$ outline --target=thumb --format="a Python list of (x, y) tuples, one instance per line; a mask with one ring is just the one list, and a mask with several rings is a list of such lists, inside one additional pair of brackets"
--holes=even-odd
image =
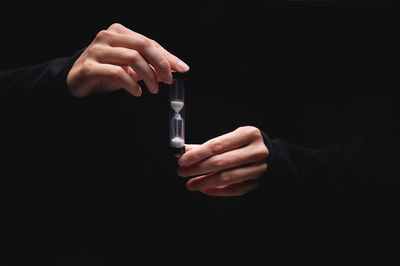
[(196, 147), (201, 146), (198, 144), (185, 144), (185, 152), (187, 152)]

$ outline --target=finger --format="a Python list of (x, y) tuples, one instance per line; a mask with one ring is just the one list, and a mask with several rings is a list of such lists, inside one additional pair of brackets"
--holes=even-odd
[[(190, 165), (186, 167), (182, 167), (182, 166), (178, 168), (178, 175), (182, 177), (186, 177), (195, 176), (207, 173), (215, 172), (235, 167), (244, 164), (251, 162), (251, 158), (248, 153), (251, 152), (245, 148), (241, 148), (221, 154), (217, 154), (195, 164)], [(186, 155), (185, 153), (182, 157)]]
[(247, 180), (247, 181), (230, 185), (219, 187), (209, 189), (201, 190), (200, 192), (207, 195), (212, 196), (221, 196), (228, 197), (237, 196), (241, 196), (253, 190), (258, 186), (258, 182), (253, 180)]
[(191, 150), (196, 147), (201, 146), (197, 144), (185, 144), (185, 152), (187, 152)]
[(178, 175), (185, 177), (200, 175), (206, 173), (210, 173), (232, 168), (246, 164), (258, 162), (267, 158), (267, 149), (262, 145), (248, 145), (248, 146), (212, 156), (204, 160), (186, 167), (182, 167), (182, 166), (178, 168)]
[(246, 180), (257, 180), (267, 169), (267, 165), (264, 161), (259, 163), (253, 164), (226, 170), (190, 179), (186, 184), (186, 187), (190, 190), (194, 191), (207, 189), (234, 184), (236, 183), (240, 183)]
[(164, 55), (167, 59), (172, 69), (173, 70), (179, 72), (185, 72), (189, 71), (190, 67), (184, 62), (180, 59), (171, 53), (169, 52), (159, 44), (158, 43), (154, 41), (155, 42), (155, 46), (161, 49)]
[[(123, 66), (123, 67), (134, 80), (139, 81), (143, 79), (129, 66)], [(162, 82), (162, 81), (159, 75), (154, 68), (150, 65), (151, 69), (152, 68), (154, 73), (156, 77), (157, 82)]]
[(186, 153), (182, 156), (178, 162), (180, 166), (188, 166), (194, 164), (214, 155), (219, 154), (224, 152), (242, 147), (247, 144), (252, 140), (245, 134), (240, 130), (238, 129), (233, 131), (210, 140)]
[(132, 78), (136, 81), (140, 81), (141, 79), (137, 73), (129, 66), (122, 66), (123, 68), (131, 77)]
[(154, 93), (158, 93), (158, 84), (156, 76), (153, 70), (146, 60), (142, 56), (140, 53), (135, 50), (133, 50), (121, 47), (110, 47), (104, 46), (98, 50), (97, 48), (97, 53), (96, 57), (99, 62), (102, 63), (114, 64), (122, 66), (130, 66), (138, 75), (142, 79), (143, 79), (150, 92)]
[(161, 77), (163, 82), (168, 83), (172, 83), (173, 77), (172, 79), (171, 68), (168, 59), (162, 49), (157, 48), (154, 41), (138, 33), (131, 31), (128, 33), (113, 32), (115, 31), (109, 32), (105, 31), (100, 33), (99, 33), (97, 38), (100, 41), (104, 42), (113, 47), (122, 47), (137, 51), (154, 67)]
[[(185, 144), (185, 152), (186, 152), (192, 149), (197, 146), (198, 146), (200, 145), (190, 144)], [(180, 155), (175, 155), (175, 157), (179, 159), (182, 155), (178, 154)]]
[[(189, 66), (180, 59), (168, 51), (157, 42), (153, 40), (152, 41), (154, 46), (162, 51), (163, 55), (167, 58), (169, 64), (172, 69), (179, 72), (186, 72), (189, 70)], [(120, 24), (117, 23), (110, 26), (109, 30), (120, 33), (125, 34), (137, 35), (137, 33), (140, 37), (144, 36), (129, 29)], [(166, 82), (168, 83), (173, 82), (171, 78), (170, 82)]]
[(161, 79), (160, 74), (158, 74), (154, 67), (150, 65), (150, 66), (152, 69), (156, 77), (157, 82), (163, 82), (162, 77)]
[(96, 91), (104, 92), (105, 91), (111, 91), (123, 88), (133, 95), (139, 97), (137, 96), (141, 96), (142, 92), (139, 85), (122, 67), (110, 64), (97, 64), (91, 68), (93, 74), (90, 78), (102, 85), (98, 85), (92, 89)]

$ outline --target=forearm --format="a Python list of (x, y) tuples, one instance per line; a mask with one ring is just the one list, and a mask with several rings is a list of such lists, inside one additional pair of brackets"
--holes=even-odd
[(270, 152), (268, 160), (268, 169), (264, 178), (266, 182), (277, 182), (281, 183), (296, 182), (329, 183), (355, 181), (348, 179), (353, 179), (360, 175), (360, 166), (362, 159), (364, 140), (361, 136), (353, 136), (342, 139), (332, 144), (315, 147), (305, 147), (294, 144), (282, 139), (271, 139), (263, 132), (264, 141)]
[(5, 103), (12, 103), (29, 100), (47, 99), (48, 98), (57, 99), (70, 96), (66, 83), (66, 78), (76, 58), (80, 55), (81, 51), (78, 51), (77, 53), (70, 57), (57, 58), (41, 64), (29, 66), (14, 70), (0, 71), (0, 100)]

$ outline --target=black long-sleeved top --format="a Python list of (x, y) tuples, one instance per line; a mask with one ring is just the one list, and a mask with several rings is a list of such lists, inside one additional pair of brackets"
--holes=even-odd
[[(168, 153), (168, 90), (162, 84), (158, 95), (151, 95), (144, 90), (142, 97), (136, 98), (123, 91), (77, 99), (70, 95), (65, 82), (67, 73), (80, 52), (70, 57), (54, 59), (40, 65), (0, 72), (1, 148), (2, 161), (1, 182), (6, 200), (2, 206), (11, 224), (24, 234), (32, 233), (26, 222), (39, 232), (55, 236), (61, 242), (79, 245), (81, 237), (92, 246), (117, 245), (115, 234), (135, 239), (138, 228), (148, 234), (177, 237), (178, 231), (204, 230), (204, 238), (220, 244), (207, 230), (214, 227), (219, 236), (225, 232), (240, 232), (241, 228), (272, 231), (279, 227), (292, 233), (303, 226), (316, 226), (316, 221), (325, 225), (321, 213), (325, 210), (332, 214), (325, 216), (335, 222), (328, 228), (336, 228), (337, 224), (346, 224), (362, 210), (369, 214), (372, 207), (384, 211), (394, 205), (392, 190), (367, 189), (362, 193), (363, 183), (373, 189), (378, 183), (398, 183), (396, 99), (392, 93), (395, 72), (390, 68), (392, 46), (390, 30), (372, 22), (365, 24), (349, 19), (353, 13), (339, 13), (342, 24), (335, 20), (336, 13), (317, 15), (308, 10), (305, 15), (289, 9), (272, 16), (264, 33), (258, 28), (241, 26), (242, 21), (233, 24), (228, 20), (210, 28), (197, 28), (185, 44), (190, 54), (187, 60), (191, 68), (187, 81), (186, 102), (186, 135), (188, 143), (200, 143), (244, 125), (254, 125), (263, 132), (264, 142), (269, 149), (268, 168), (259, 187), (245, 196), (236, 198), (214, 198), (187, 191), (184, 186), (185, 181), (176, 175), (176, 160)], [(255, 225), (259, 215), (267, 217), (269, 224)], [(344, 211), (343, 220), (335, 219), (335, 215)], [(194, 36), (210, 36), (205, 40)], [(212, 66), (207, 58), (214, 58)], [(295, 23), (287, 18), (298, 18)], [(172, 230), (177, 225), (185, 227)], [(238, 220), (250, 223), (239, 224)], [(220, 220), (226, 214), (227, 220)], [(194, 239), (201, 237), (199, 232)]]
[[(165, 89), (156, 97), (156, 101), (150, 99), (136, 99), (123, 91), (108, 94), (91, 96), (86, 99), (76, 99), (70, 94), (66, 85), (66, 77), (72, 65), (81, 52), (70, 57), (58, 58), (41, 64), (14, 70), (2, 71), (0, 75), (1, 85), (2, 117), (12, 125), (18, 124), (15, 131), (12, 126), (3, 128), (2, 143), (17, 142), (16, 146), (25, 145), (19, 152), (25, 153), (36, 152), (29, 148), (49, 150), (57, 157), (61, 155), (53, 144), (59, 145), (75, 155), (61, 157), (83, 165), (86, 170), (97, 168), (99, 161), (110, 166), (103, 166), (93, 172), (101, 174), (103, 170), (111, 171), (114, 167), (117, 176), (122, 177), (124, 167), (117, 169), (128, 160), (120, 155), (107, 158), (107, 152), (120, 153), (130, 153), (137, 172), (148, 177), (156, 176), (161, 173), (175, 176), (175, 164), (162, 156), (165, 124), (161, 123), (165, 117), (159, 115), (165, 106)], [(198, 143), (243, 125), (255, 125), (262, 131), (265, 145), (269, 148), (268, 169), (258, 190), (261, 195), (264, 189), (268, 190), (273, 183), (282, 184), (366, 184), (384, 181), (394, 182), (396, 178), (378, 175), (386, 172), (381, 165), (386, 159), (377, 158), (377, 153), (386, 149), (376, 145), (375, 130), (367, 130), (371, 122), (380, 120), (365, 118), (369, 113), (364, 113), (372, 102), (349, 97), (342, 102), (339, 101), (341, 97), (334, 97), (334, 102), (321, 94), (327, 100), (300, 98), (290, 99), (288, 106), (280, 106), (286, 101), (280, 92), (272, 92), (264, 97), (276, 97), (278, 104), (263, 107), (259, 93), (238, 98), (231, 97), (232, 105), (237, 106), (238, 101), (243, 101), (243, 110), (232, 111), (229, 102), (222, 106), (226, 110), (218, 115), (213, 107), (215, 102), (211, 99), (209, 110), (200, 110), (202, 101), (197, 101), (197, 93), (192, 100), (188, 91), (188, 116), (192, 117), (187, 126), (189, 143), (191, 138), (190, 131), (201, 132), (193, 134), (194, 142)], [(213, 124), (226, 116), (230, 116), (227, 123), (215, 131), (211, 130)], [(61, 128), (56, 137), (43, 135), (44, 132), (51, 130), (53, 126)], [(208, 116), (206, 124), (192, 125), (199, 115)], [(154, 169), (149, 158), (154, 158), (161, 167)], [(134, 147), (131, 152), (122, 145), (127, 141), (130, 147)], [(381, 132), (391, 134), (383, 124)], [(53, 160), (53, 155), (48, 154), (44, 158)], [(194, 85), (189, 78), (188, 90)], [(40, 146), (30, 143), (36, 141), (41, 142)], [(104, 153), (98, 146), (105, 146)], [(267, 99), (267, 106), (272, 102)], [(252, 104), (257, 105), (252, 111)], [(259, 113), (264, 108), (266, 113)], [(23, 137), (18, 140), (15, 136)]]
[[(188, 117), (192, 117), (187, 126), (189, 142), (201, 142), (244, 125), (254, 125), (264, 132), (265, 143), (270, 150), (268, 180), (291, 182), (367, 182), (386, 179), (363, 169), (371, 158), (367, 154), (376, 138), (390, 141), (393, 135), (393, 102), (390, 89), (393, 75), (388, 67), (393, 46), (390, 31), (390, 20), (378, 11), (372, 20), (369, 8), (364, 16), (355, 8), (340, 5), (313, 9), (311, 5), (297, 8), (287, 8), (276, 9), (269, 7), (274, 13), (267, 11), (266, 20), (251, 6), (242, 10), (256, 12), (246, 21), (237, 21), (229, 13), (214, 22), (213, 28), (205, 28), (203, 34), (207, 34), (210, 43), (189, 35), (186, 40), (189, 47), (202, 47), (201, 51), (191, 54), (190, 62), (193, 66), (192, 76), (188, 81)], [(69, 93), (65, 83), (67, 74), (79, 52), (75, 56), (55, 59), (39, 65), (1, 72), (0, 100), (3, 120), (17, 116), (27, 120), (38, 119), (46, 124), (47, 119), (72, 123), (70, 131), (77, 125), (70, 121), (76, 119), (91, 131), (85, 119), (94, 119), (93, 126), (101, 126), (100, 113), (111, 120), (102, 121), (122, 126), (125, 118), (136, 117), (140, 130), (147, 137), (159, 138), (163, 129), (152, 122), (160, 117), (152, 115), (164, 107), (154, 106), (158, 102), (163, 106), (162, 95), (151, 100), (134, 99), (122, 91), (110, 95), (96, 96), (81, 100), (74, 99)], [(223, 67), (210, 68), (202, 59), (205, 54), (216, 59)], [(266, 39), (262, 32), (264, 24), (269, 25)], [(236, 31), (242, 32), (241, 39), (236, 38)], [(341, 14), (341, 20), (336, 21), (336, 14)], [(202, 108), (205, 101), (210, 108)], [(158, 134), (147, 134), (151, 129)], [(373, 148), (381, 154), (386, 151)], [(219, 108), (222, 101), (224, 108)], [(128, 129), (138, 134), (137, 130)]]
[[(215, 214), (209, 210), (215, 208), (218, 217), (232, 209), (235, 217), (240, 206), (244, 206), (240, 213), (251, 214), (254, 208), (260, 213), (275, 206), (299, 206), (298, 200), (306, 194), (321, 196), (315, 201), (320, 201), (326, 190), (316, 185), (326, 183), (345, 185), (373, 184), (380, 181), (380, 174), (390, 173), (384, 168), (391, 160), (381, 138), (390, 135), (373, 136), (363, 131), (364, 127), (355, 126), (357, 115), (353, 113), (341, 113), (343, 108), (349, 112), (353, 109), (338, 102), (331, 106), (319, 105), (320, 109), (306, 107), (287, 113), (274, 106), (275, 114), (263, 113), (252, 114), (251, 105), (240, 102), (249, 100), (254, 104), (261, 101), (250, 96), (231, 98), (235, 107), (242, 103), (243, 113), (230, 110), (228, 102), (219, 107), (225, 109), (218, 113), (213, 109), (218, 103), (212, 100), (207, 111), (192, 110), (204, 107), (202, 102), (187, 95), (188, 113), (187, 130), (189, 142), (191, 133), (197, 138), (204, 138), (200, 134), (216, 135), (240, 125), (251, 125), (252, 121), (262, 132), (265, 144), (269, 148), (268, 169), (258, 189), (241, 198), (221, 199), (206, 198), (185, 190), (182, 180), (176, 176), (176, 162), (168, 155), (167, 126), (167, 90), (163, 87), (158, 95), (144, 94), (141, 99), (129, 95), (123, 91), (109, 94), (91, 96), (86, 99), (77, 99), (69, 94), (65, 81), (68, 72), (80, 52), (70, 57), (58, 58), (39, 65), (8, 71), (2, 71), (0, 75), (2, 111), (3, 125), (1, 133), (3, 164), (1, 176), (3, 187), (7, 187), (9, 193), (17, 197), (22, 207), (24, 216), (34, 216), (62, 215), (50, 228), (65, 249), (56, 249), (61, 255), (78, 245), (71, 236), (88, 234), (96, 239), (98, 229), (115, 220), (123, 228), (130, 227), (131, 216), (162, 217), (173, 215), (177, 220), (194, 216), (197, 222), (200, 217), (206, 221)], [(269, 125), (282, 124), (285, 136), (269, 137)], [(215, 131), (211, 126), (224, 117), (230, 122)], [(295, 126), (284, 125), (291, 117), (304, 120)], [(322, 132), (339, 126), (344, 126), (334, 132)], [(329, 116), (349, 115), (351, 124), (342, 117)], [(201, 122), (197, 117), (215, 116)], [(281, 129), (271, 129), (272, 134), (277, 136)], [(207, 124), (211, 124), (201, 132), (196, 131)], [(126, 213), (126, 208), (133, 208), (133, 213)], [(305, 141), (296, 135), (309, 136)], [(281, 107), (285, 110), (299, 105)], [(267, 106), (259, 106), (255, 110), (261, 110)], [(267, 123), (260, 123), (267, 116)], [(107, 218), (100, 218), (106, 212)], [(195, 121), (201, 125), (191, 125)]]
[[(268, 178), (278, 182), (303, 182), (332, 183), (340, 180), (346, 182), (340, 176), (353, 177), (359, 177), (357, 171), (361, 171), (361, 165), (366, 141), (366, 136), (359, 133), (352, 136), (352, 132), (348, 135), (338, 137), (330, 143), (322, 143), (312, 146), (297, 144), (281, 138), (269, 138), (267, 129), (259, 128), (262, 132), (264, 141), (270, 152), (268, 160)], [(10, 104), (15, 105), (21, 101), (28, 105), (38, 103), (46, 106), (46, 102), (50, 102), (62, 104), (78, 102), (68, 91), (66, 84), (66, 77), (75, 60), (79, 56), (80, 52), (70, 57), (59, 58), (40, 64), (19, 69), (0, 72), (1, 90), (1, 97), (4, 116), (11, 115), (4, 106)], [(351, 182), (359, 182), (363, 180), (347, 180)], [(142, 113), (144, 120), (146, 115)]]

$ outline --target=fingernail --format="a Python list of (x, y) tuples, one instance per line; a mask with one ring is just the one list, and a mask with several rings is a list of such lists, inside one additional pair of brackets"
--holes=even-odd
[(183, 61), (179, 61), (176, 66), (177, 66), (178, 70), (182, 72), (185, 72), (189, 70), (189, 66), (185, 63)]

